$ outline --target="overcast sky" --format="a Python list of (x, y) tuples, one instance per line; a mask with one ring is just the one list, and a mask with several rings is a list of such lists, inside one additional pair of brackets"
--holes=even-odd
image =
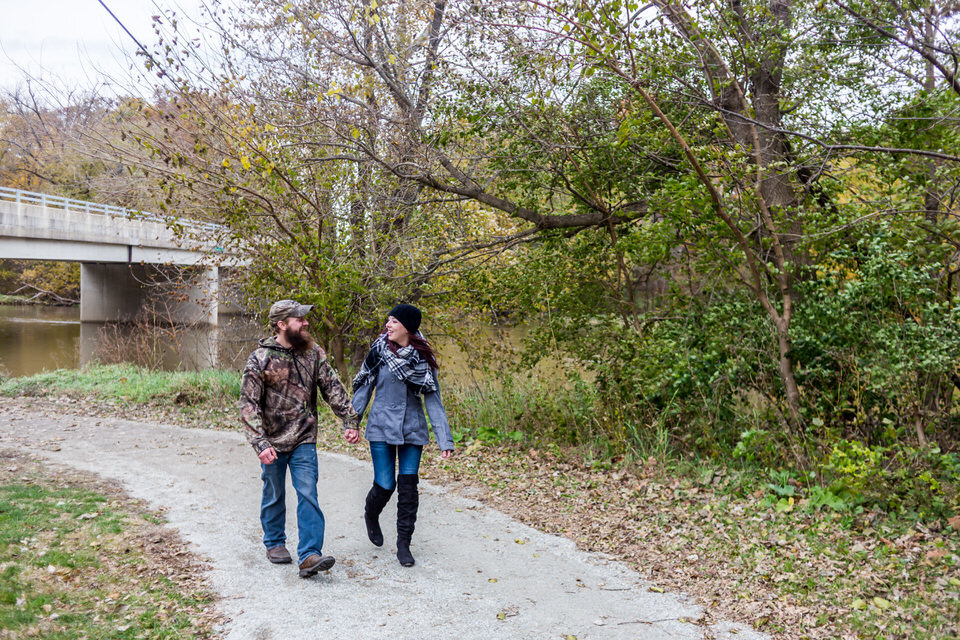
[[(86, 88), (104, 82), (99, 72), (116, 77), (125, 78), (132, 63), (142, 69), (142, 58), (133, 58), (136, 46), (97, 0), (0, 0), (0, 89), (12, 89), (24, 76), (21, 66), (32, 75), (56, 76), (67, 88)], [(158, 6), (179, 8), (181, 15), (199, 17), (202, 0), (104, 0), (104, 2), (144, 46), (153, 47), (156, 39), (152, 29), (152, 16), (159, 14)]]

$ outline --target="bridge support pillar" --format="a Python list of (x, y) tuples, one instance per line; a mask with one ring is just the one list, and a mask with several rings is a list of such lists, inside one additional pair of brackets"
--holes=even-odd
[(81, 263), (81, 322), (105, 322), (132, 321), (145, 301), (146, 277), (146, 269), (139, 265), (90, 263)]
[(218, 267), (192, 266), (188, 267), (122, 264), (81, 263), (81, 322), (131, 322), (144, 312), (150, 321), (171, 324), (203, 324), (216, 325), (218, 321), (219, 273)]
[(219, 284), (218, 313), (222, 316), (236, 316), (242, 314), (244, 311), (241, 292), (238, 286), (236, 276), (237, 269), (222, 266), (218, 268), (219, 276)]
[(171, 322), (186, 324), (207, 324), (214, 325), (218, 324), (219, 290), (219, 271), (218, 267), (197, 266), (193, 267), (177, 268), (182, 284), (173, 292), (178, 303), (171, 308)]

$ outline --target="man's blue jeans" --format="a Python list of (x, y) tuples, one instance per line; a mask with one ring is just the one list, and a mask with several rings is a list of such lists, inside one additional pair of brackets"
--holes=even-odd
[(369, 442), (374, 471), (374, 481), (384, 489), (392, 490), (396, 486), (397, 464), (399, 462), (399, 475), (417, 475), (422, 454), (423, 446), (410, 444), (398, 445), (393, 445), (383, 442)]
[(315, 444), (302, 444), (291, 452), (277, 453), (277, 460), (267, 466), (261, 463), (263, 487), (260, 518), (264, 534), (263, 541), (267, 549), (285, 544), (285, 487), (286, 471), (289, 466), (293, 488), (297, 494), (298, 502), (297, 507), (298, 539), (297, 556), (301, 563), (312, 553), (321, 554), (324, 536), (325, 523), (323, 514), (319, 507), (317, 494), (318, 472), (317, 448)]

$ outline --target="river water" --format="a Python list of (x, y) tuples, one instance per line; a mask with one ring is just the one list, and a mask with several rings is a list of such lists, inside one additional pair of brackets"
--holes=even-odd
[[(201, 325), (184, 328), (168, 328), (151, 325), (116, 325), (96, 323), (81, 323), (79, 307), (63, 307), (0, 305), (0, 376), (26, 376), (59, 369), (77, 369), (89, 362), (130, 362), (166, 370), (194, 370), (216, 367), (240, 371), (258, 339), (268, 334), (257, 320), (241, 316), (225, 315), (220, 317), (218, 326)], [(474, 385), (485, 375), (471, 368), (478, 356), (468, 357), (449, 336), (430, 336), (439, 355), (445, 381)], [(487, 350), (497, 344), (501, 351), (496, 361), (504, 365), (516, 358), (516, 350), (527, 331), (523, 328), (496, 329), (485, 326), (473, 328), (471, 342), (476, 350)]]
[(79, 307), (63, 307), (0, 305), (0, 376), (25, 376), (58, 369), (76, 369), (93, 360), (108, 362), (128, 361), (169, 370), (185, 369), (190, 370), (217, 367), (241, 369), (246, 358), (264, 334), (256, 321), (236, 316), (222, 316), (219, 326), (202, 326), (183, 329), (139, 325), (121, 326), (98, 323), (81, 323)]

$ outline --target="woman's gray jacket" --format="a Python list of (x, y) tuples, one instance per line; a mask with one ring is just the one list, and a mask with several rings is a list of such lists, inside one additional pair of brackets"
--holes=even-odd
[[(453, 450), (454, 446), (450, 429), (437, 384), (437, 391), (426, 393), (419, 397), (408, 389), (407, 385), (390, 372), (389, 368), (379, 365), (375, 380), (354, 390), (352, 404), (357, 413), (362, 417), (373, 395), (373, 402), (367, 419), (365, 437), (370, 442), (384, 442), (395, 445), (406, 444), (425, 445), (430, 442), (424, 410), (424, 404), (440, 450)], [(431, 371), (435, 384), (437, 380), (436, 371)]]

